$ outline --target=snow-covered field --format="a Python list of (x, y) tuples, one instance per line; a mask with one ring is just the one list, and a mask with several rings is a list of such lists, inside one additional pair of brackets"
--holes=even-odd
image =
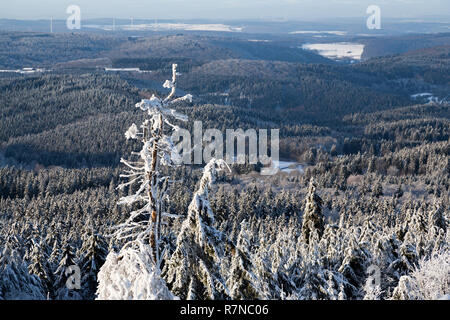
[(294, 32), (290, 32), (290, 34), (319, 34), (317, 35), (323, 34), (336, 35), (340, 36), (344, 36), (348, 33), (345, 31), (292, 31)]
[(266, 40), (254, 39), (250, 39), (247, 41), (252, 42), (272, 42), (272, 40)]
[(15, 73), (26, 74), (41, 73), (46, 71), (45, 69), (35, 68), (24, 68), (20, 69), (10, 70), (6, 69), (4, 70), (0, 70), (0, 73)]
[(145, 73), (149, 73), (152, 71), (142, 70), (139, 68), (105, 68), (105, 71), (108, 72), (130, 72)]
[[(196, 31), (205, 31), (228, 32), (240, 32), (244, 29), (240, 27), (233, 27), (228, 25), (222, 24), (196, 24), (174, 23), (155, 23), (151, 24), (147, 24), (125, 25), (117, 25), (113, 27), (117, 30), (136, 31), (168, 31), (173, 30)], [(106, 30), (114, 30), (112, 25), (84, 25), (84, 27), (89, 28), (99, 29)]]
[(363, 44), (344, 42), (340, 42), (338, 43), (326, 43), (308, 44), (304, 44), (301, 48), (308, 50), (317, 51), (321, 55), (328, 58), (336, 60), (345, 59), (360, 60), (365, 47)]

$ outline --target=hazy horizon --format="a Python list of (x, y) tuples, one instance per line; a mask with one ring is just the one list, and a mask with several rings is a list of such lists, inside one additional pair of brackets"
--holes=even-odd
[(57, 19), (64, 19), (68, 17), (66, 10), (69, 5), (78, 5), (81, 9), (83, 19), (113, 18), (126, 19), (132, 17), (136, 19), (167, 19), (242, 20), (246, 19), (251, 20), (316, 20), (367, 17), (366, 10), (369, 5), (379, 5), (383, 18), (416, 19), (425, 19), (433, 16), (450, 17), (450, 15), (443, 15), (444, 12), (450, 12), (450, 1), (443, 3), (439, 0), (385, 0), (381, 1), (367, 0), (247, 0), (243, 1), (235, 0), (211, 1), (205, 0), (193, 0), (188, 2), (181, 0), (154, 0), (150, 2), (143, 0), (129, 0), (125, 5), (117, 0), (98, 0), (94, 1), (82, 0), (77, 1), (69, 0), (45, 0), (37, 2), (29, 0), (17, 0), (13, 2), (0, 2), (0, 19), (35, 20), (51, 18)]

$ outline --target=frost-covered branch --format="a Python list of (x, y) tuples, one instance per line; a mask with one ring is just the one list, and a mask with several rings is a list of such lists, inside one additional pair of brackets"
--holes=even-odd
[(125, 133), (125, 138), (141, 140), (142, 146), (140, 152), (133, 152), (130, 156), (138, 156), (137, 160), (133, 161), (121, 159), (121, 162), (129, 169), (120, 176), (128, 180), (118, 186), (119, 189), (130, 188), (138, 188), (133, 195), (124, 196), (119, 200), (119, 204), (126, 205), (141, 204), (141, 209), (131, 212), (125, 223), (116, 228), (115, 236), (119, 239), (126, 239), (130, 241), (138, 240), (149, 244), (152, 250), (155, 263), (159, 263), (160, 255), (159, 250), (162, 219), (172, 216), (162, 214), (164, 200), (167, 196), (169, 182), (167, 177), (160, 177), (159, 166), (171, 166), (178, 162), (177, 153), (170, 133), (179, 130), (178, 126), (172, 124), (170, 120), (187, 121), (188, 117), (171, 108), (175, 103), (185, 101), (192, 101), (192, 95), (176, 98), (177, 70), (177, 64), (172, 64), (172, 79), (165, 82), (162, 87), (170, 89), (168, 96), (163, 98), (154, 95), (149, 99), (144, 99), (136, 104), (136, 108), (146, 112), (148, 116), (140, 126), (133, 123)]

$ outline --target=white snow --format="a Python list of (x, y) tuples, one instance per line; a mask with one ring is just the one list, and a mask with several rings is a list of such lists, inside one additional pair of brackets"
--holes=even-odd
[(328, 58), (336, 60), (345, 59), (360, 60), (364, 49), (365, 45), (356, 43), (344, 42), (337, 43), (326, 43), (306, 44), (302, 45), (302, 48), (308, 50), (317, 51), (321, 55)]
[(411, 98), (415, 99), (415, 98), (428, 96), (432, 96), (432, 93), (428, 93), (427, 92), (423, 93), (419, 93), (411, 95)]
[(272, 40), (266, 40), (252, 39), (247, 40), (250, 42), (272, 42)]
[(344, 36), (348, 33), (345, 31), (306, 31), (300, 30), (302, 31), (294, 31), (289, 33), (292, 34), (328, 34), (335, 35)]
[(427, 102), (441, 102), (439, 98), (435, 96), (431, 93), (426, 92), (424, 93), (419, 93), (411, 95), (412, 100), (413, 99), (425, 98), (429, 101)]
[(46, 71), (45, 69), (39, 68), (30, 68), (26, 67), (28, 68), (16, 69), (6, 69), (0, 70), (0, 73), (14, 73), (25, 74), (42, 73)]
[[(117, 30), (134, 31), (144, 31), (148, 30), (155, 31), (183, 30), (188, 31), (205, 31), (228, 32), (240, 32), (244, 29), (241, 27), (233, 27), (228, 25), (222, 24), (197, 24), (175, 23), (155, 23), (151, 24), (144, 24), (122, 25), (116, 25), (115, 28)], [(98, 25), (93, 24), (89, 25), (84, 25), (84, 27), (89, 28), (99, 29), (106, 30), (113, 30), (113, 27), (110, 25)]]
[(108, 72), (130, 72), (145, 73), (149, 73), (152, 71), (142, 70), (139, 68), (105, 68), (105, 71)]
[(287, 173), (298, 172), (303, 173), (304, 171), (304, 166), (296, 162), (288, 161), (279, 161), (273, 160), (273, 166), (280, 169), (280, 171)]
[(138, 134), (139, 136), (139, 131), (136, 125), (136, 124), (133, 123), (126, 132), (125, 135), (127, 140), (130, 139), (137, 139)]
[(98, 278), (99, 284), (97, 295), (99, 300), (170, 300), (177, 299), (168, 289), (165, 282), (161, 277), (159, 268), (153, 263), (150, 246), (138, 242), (136, 247), (129, 246), (122, 249), (120, 253), (110, 252), (107, 257), (106, 261), (99, 271)]

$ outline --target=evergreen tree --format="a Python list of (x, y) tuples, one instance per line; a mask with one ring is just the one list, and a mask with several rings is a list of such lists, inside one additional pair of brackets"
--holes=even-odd
[(36, 241), (33, 242), (33, 247), (30, 259), (30, 263), (28, 267), (29, 274), (33, 274), (39, 277), (43, 285), (45, 292), (50, 292), (52, 288), (52, 278), (47, 267), (45, 253), (42, 249), (41, 245)]
[(166, 264), (163, 271), (171, 291), (182, 299), (192, 300), (197, 299), (228, 299), (230, 294), (220, 272), (220, 261), (224, 254), (226, 237), (214, 227), (214, 215), (209, 204), (209, 189), (214, 181), (218, 170), (226, 169), (227, 165), (223, 160), (212, 159), (205, 167), (199, 188), (195, 193), (189, 207), (188, 214), (182, 225), (177, 240), (176, 248), (171, 258)]
[(82, 276), (81, 280), (83, 292), (83, 297), (88, 300), (94, 300), (97, 287), (97, 275), (101, 267), (104, 263), (108, 252), (106, 243), (103, 238), (92, 230), (89, 235), (86, 236), (83, 242), (83, 246), (81, 248), (81, 258), (79, 263), (81, 270)]
[(383, 195), (383, 190), (382, 185), (380, 180), (378, 180), (375, 184), (375, 185), (372, 191), (372, 195), (377, 198)]
[(302, 220), (302, 237), (305, 243), (309, 245), (310, 238), (313, 233), (318, 232), (319, 240), (322, 235), (324, 230), (324, 219), (322, 211), (323, 200), (316, 194), (316, 187), (313, 179), (311, 179), (309, 184), (305, 207)]
[(237, 244), (232, 253), (230, 272), (229, 277), (227, 281), (227, 285), (230, 291), (231, 298), (237, 300), (251, 300), (260, 298), (260, 291), (257, 285), (258, 281), (253, 271), (254, 269), (252, 259), (249, 252), (250, 244), (247, 221), (243, 220), (241, 224), (241, 230), (238, 236)]
[(346, 292), (346, 295), (356, 297), (360, 294), (360, 290), (364, 285), (366, 277), (366, 272), (368, 261), (370, 261), (370, 254), (364, 247), (364, 246), (358, 243), (353, 234), (348, 245), (344, 253), (344, 258), (341, 265), (338, 270), (347, 280), (352, 286), (351, 288), (352, 292)]
[(76, 287), (82, 283), (76, 283), (81, 280), (81, 274), (78, 273), (79, 269), (75, 263), (75, 259), (74, 250), (70, 243), (66, 239), (62, 250), (61, 259), (55, 272), (56, 279), (54, 285), (55, 295), (55, 299), (60, 300), (78, 300), (82, 298), (78, 290), (82, 287)]
[(14, 299), (19, 300), (44, 300), (46, 297), (45, 289), (39, 277), (33, 274), (30, 275), (28, 271), (28, 265), (24, 262), (20, 256), (20, 252), (15, 248), (18, 244), (18, 239), (13, 236), (8, 236), (3, 249), (0, 255), (0, 292), (5, 300), (10, 300)]

